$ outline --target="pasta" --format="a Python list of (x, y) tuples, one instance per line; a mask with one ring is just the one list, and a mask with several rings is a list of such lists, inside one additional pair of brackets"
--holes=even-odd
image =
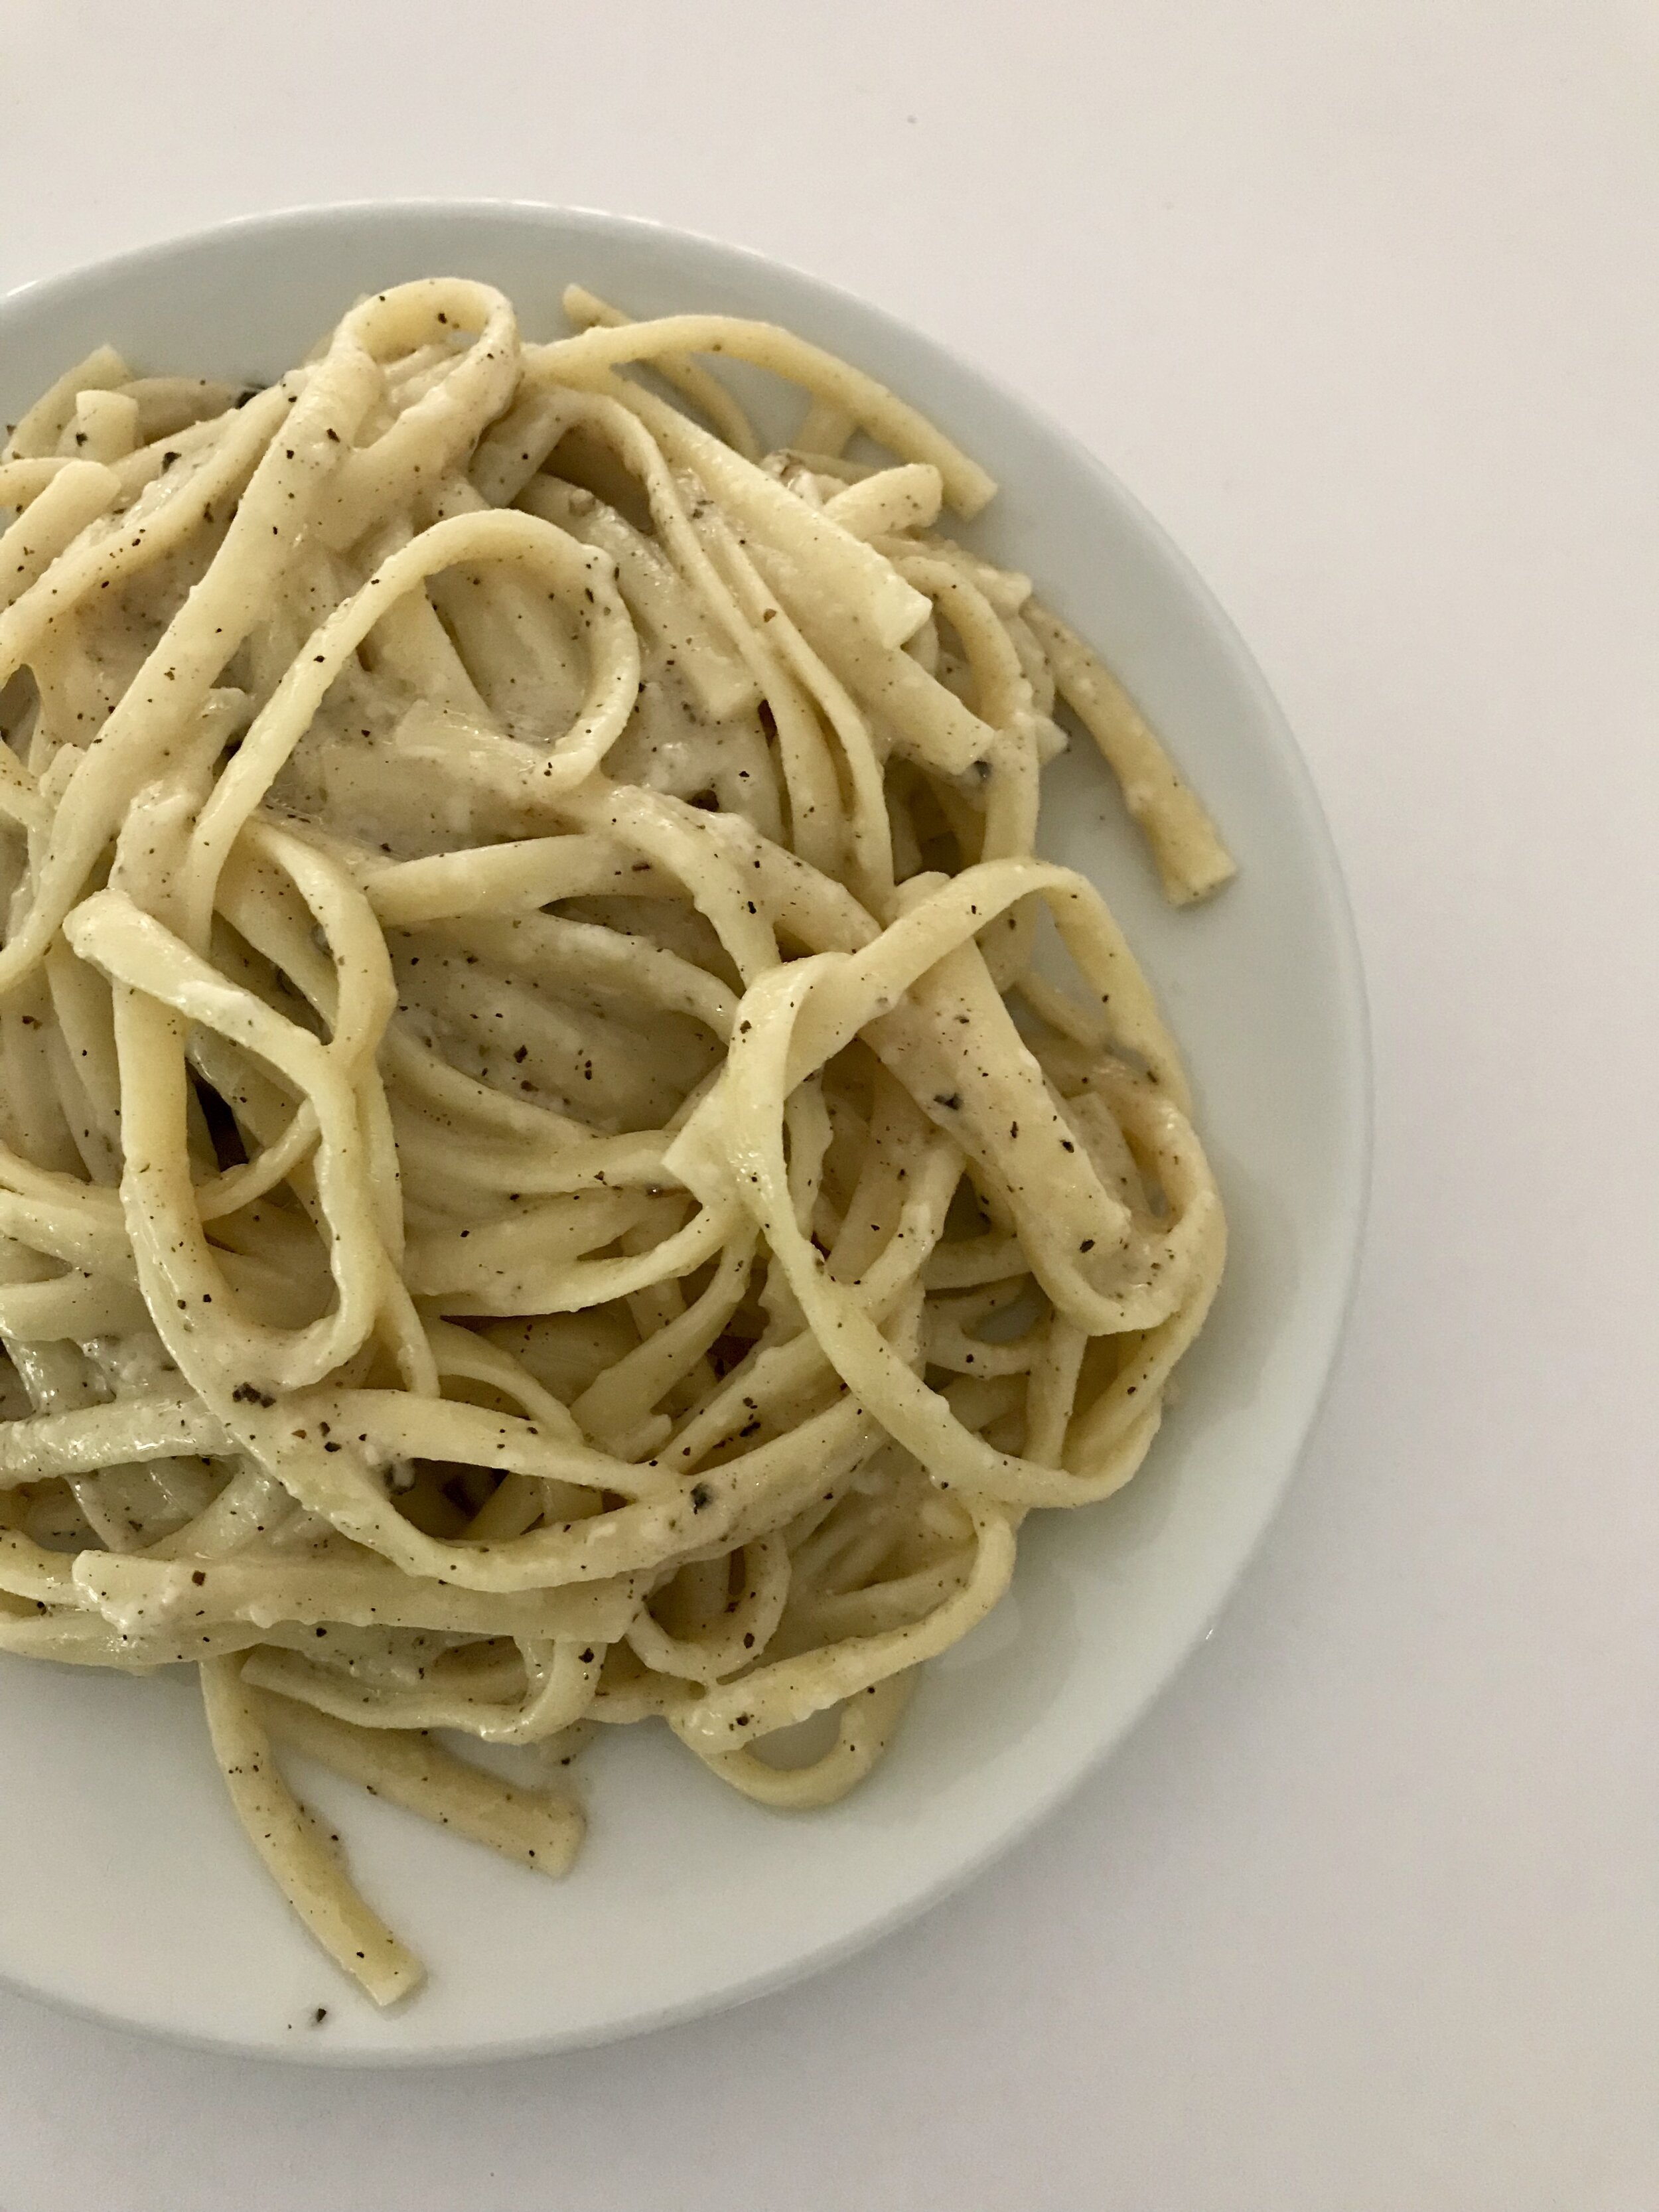
[[(994, 487), (929, 421), (856, 370), (773, 325), (702, 313), (641, 321), (573, 289), (568, 337), (528, 343), (507, 299), (480, 283), (433, 278), (362, 301), (304, 362), (262, 390), (135, 374), (108, 348), (72, 368), (15, 427), (0, 460), (0, 1649), (131, 1672), (194, 1662), (232, 1802), (271, 1874), (319, 1944), (382, 2004), (422, 1978), (283, 1777), (289, 1747), (543, 1873), (562, 1873), (582, 1835), (565, 1771), (599, 1728), (657, 1719), (720, 1782), (771, 1808), (821, 1806), (852, 1788), (888, 1747), (916, 1668), (981, 1621), (1008, 1587), (1024, 1514), (1105, 1498), (1135, 1474), (1220, 1278), (1226, 1230), (1176, 1048), (1109, 909), (1085, 879), (1035, 856), (1041, 772), (1075, 718), (1115, 769), (1171, 900), (1205, 896), (1232, 872), (1216, 830), (1119, 684), (1021, 576), (988, 565), (939, 526)], [(805, 396), (794, 442), (771, 452), (710, 362), (765, 369)], [(438, 1740), (504, 1747), (513, 1781)]]

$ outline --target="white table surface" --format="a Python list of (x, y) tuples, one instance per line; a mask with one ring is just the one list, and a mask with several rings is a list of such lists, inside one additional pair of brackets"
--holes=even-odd
[(0, 288), (222, 216), (307, 200), (416, 194), (537, 197), (650, 215), (748, 243), (864, 292), (1000, 372), (1073, 426), (1151, 505), (1214, 585), (1259, 653), (1311, 761), (1349, 872), (1370, 976), (1379, 1064), (1377, 1161), (1370, 1245), (1349, 1346), (1299, 1484), (1218, 1630), (1109, 1766), (1013, 1858), (873, 1954), (732, 2015), (583, 2056), (447, 2072), (327, 2075), (152, 2045), (0, 1994), (0, 2205), (5, 2212), (600, 2212), (750, 2206), (851, 2212), (1650, 2212), (1659, 2201), (1659, 1482), (1655, 1482), (1659, 780), (1659, 12), (1644, 0), (687, 0), (579, 9), (552, 0), (0, 1)]

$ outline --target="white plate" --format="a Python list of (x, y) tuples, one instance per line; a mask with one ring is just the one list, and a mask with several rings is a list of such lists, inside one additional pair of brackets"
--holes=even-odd
[(0, 409), (9, 419), (70, 362), (106, 338), (144, 368), (267, 378), (301, 355), (357, 295), (425, 273), (467, 273), (503, 286), (534, 336), (558, 331), (560, 288), (578, 277), (639, 313), (705, 307), (774, 318), (836, 349), (929, 410), (1006, 487), (974, 534), (1002, 561), (1026, 570), (1119, 669), (1208, 799), (1241, 863), (1241, 878), (1212, 907), (1180, 915), (1165, 909), (1099, 761), (1079, 751), (1050, 771), (1046, 848), (1099, 881), (1149, 967), (1194, 1066), (1202, 1128), (1227, 1197), (1234, 1237), (1225, 1286), (1147, 1468), (1115, 1501), (1029, 1523), (1012, 1594), (989, 1621), (927, 1673), (889, 1761), (847, 1802), (805, 1817), (771, 1814), (729, 1793), (655, 1730), (608, 1735), (581, 1763), (592, 1832), (575, 1874), (552, 1885), (317, 1775), (302, 1786), (345, 1826), (366, 1892), (431, 1966), (430, 1984), (410, 2008), (385, 2017), (341, 1984), (289, 1917), (236, 1829), (210, 1755), (193, 1686), (0, 1661), (0, 1973), (20, 1989), (130, 2025), (259, 2053), (378, 2062), (499, 2055), (597, 2042), (731, 2002), (840, 1956), (933, 1901), (1027, 1831), (1118, 1740), (1210, 1624), (1289, 1480), (1332, 1365), (1357, 1258), (1369, 1146), (1363, 984), (1337, 863), (1302, 760), (1245, 649), (1200, 583), (1136, 503), (1070, 438), (985, 376), (884, 314), (811, 279), (726, 246), (615, 217), (509, 205), (347, 207), (238, 223), (23, 290), (0, 307)]

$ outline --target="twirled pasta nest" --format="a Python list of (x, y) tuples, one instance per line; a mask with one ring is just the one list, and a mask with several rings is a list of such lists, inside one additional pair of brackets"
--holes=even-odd
[[(1100, 742), (1175, 900), (1205, 895), (1232, 872), (1209, 821), (1109, 672), (1018, 575), (990, 567), (935, 526), (984, 505), (991, 482), (919, 414), (857, 371), (774, 326), (704, 314), (634, 324), (584, 292), (566, 297), (577, 336), (526, 344), (507, 299), (477, 283), (431, 279), (360, 303), (305, 365), (253, 392), (131, 373), (106, 349), (70, 370), (19, 423), (0, 466), (0, 818), (9, 916), (0, 964), (0, 1334), (10, 1362), (0, 1443), (0, 1648), (123, 1669), (198, 1662), (214, 1741), (247, 1832), (314, 1935), (383, 2003), (421, 1978), (281, 1779), (273, 1737), (548, 1873), (570, 1863), (582, 1820), (560, 1776), (598, 1724), (661, 1717), (714, 1775), (771, 1806), (821, 1805), (854, 1784), (886, 1747), (915, 1668), (977, 1623), (1007, 1589), (1024, 1513), (1105, 1498), (1136, 1471), (1221, 1273), (1225, 1229), (1175, 1048), (1110, 912), (1086, 879), (1034, 857), (1040, 775), (1069, 712)], [(695, 354), (770, 369), (808, 396), (793, 444), (766, 455), (738, 403)], [(526, 1748), (518, 1785), (439, 1747), (433, 1729)], [(835, 1734), (805, 1755), (781, 1733), (830, 1712)], [(1045, 932), (1070, 956), (1069, 985), (1037, 967)]]

